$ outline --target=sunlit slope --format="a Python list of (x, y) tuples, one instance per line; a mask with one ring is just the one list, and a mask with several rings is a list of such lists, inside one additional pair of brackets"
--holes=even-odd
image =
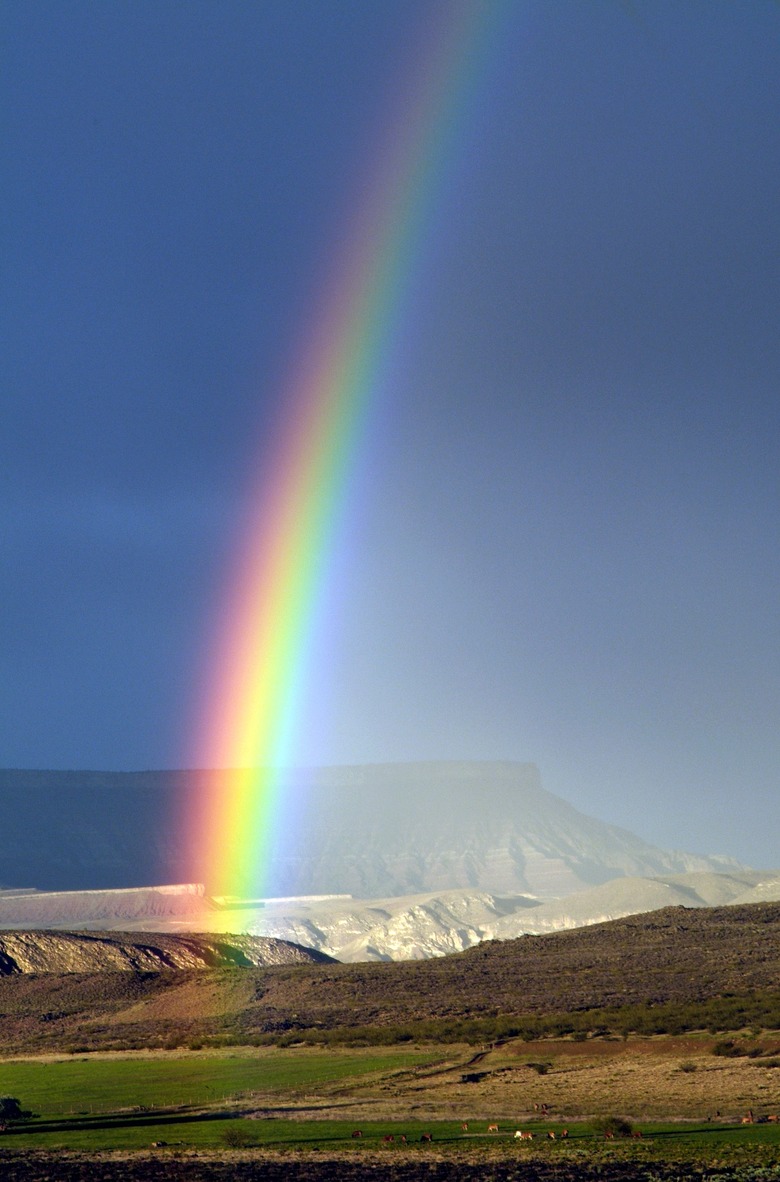
[(182, 935), (154, 933), (143, 939), (124, 933), (87, 934), (75, 932), (13, 931), (0, 933), (0, 976), (28, 973), (43, 974), (115, 972), (157, 973), (165, 970), (214, 968), (230, 966), (251, 967), (325, 962), (329, 959), (324, 954), (279, 940), (247, 935), (240, 935), (222, 938), (196, 934)]
[(179, 1046), (204, 1038), (245, 1042), (266, 1038), (293, 1038), (335, 1030), (349, 1031), (359, 1039), (368, 1027), (401, 1033), (413, 1023), (418, 1036), (431, 1021), (433, 1034), (449, 1024), (475, 1020), (490, 1022), (503, 1017), (529, 1018), (583, 1012), (601, 1007), (665, 1006), (693, 1007), (720, 997), (733, 1013), (735, 996), (752, 995), (777, 1012), (780, 975), (780, 903), (708, 909), (670, 908), (573, 931), (485, 943), (457, 955), (396, 964), (290, 964), (261, 968), (227, 967), (174, 970), (10, 975), (0, 978), (0, 1046), (5, 1052), (80, 1047)]
[[(461, 890), (362, 901), (352, 899), (290, 902), (272, 905), (252, 914), (233, 913), (232, 922), (248, 922), (252, 930), (322, 949), (342, 961), (416, 959), (462, 951), (485, 940), (566, 930), (670, 906), (701, 907), (741, 901), (744, 894), (759, 889), (760, 873), (746, 871), (740, 874), (720, 875), (711, 872), (655, 878), (624, 877), (553, 900), (543, 901), (533, 897)], [(780, 892), (764, 895), (765, 899), (780, 898)]]

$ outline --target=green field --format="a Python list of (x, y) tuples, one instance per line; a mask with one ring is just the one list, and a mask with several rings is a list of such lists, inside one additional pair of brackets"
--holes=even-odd
[[(419, 1121), (350, 1122), (334, 1120), (244, 1120), (218, 1114), (202, 1114), (183, 1120), (181, 1115), (149, 1112), (115, 1117), (66, 1118), (51, 1128), (52, 1122), (33, 1120), (24, 1131), (4, 1136), (4, 1145), (14, 1149), (61, 1149), (78, 1150), (143, 1149), (158, 1141), (172, 1148), (225, 1149), (237, 1133), (241, 1147), (285, 1151), (294, 1150), (359, 1152), (381, 1147), (386, 1152), (426, 1150), (420, 1142), (421, 1133), (430, 1132), (436, 1147), (470, 1154), (479, 1149), (569, 1159), (581, 1156), (591, 1159), (626, 1157), (636, 1160), (760, 1161), (780, 1165), (780, 1131), (770, 1126), (739, 1127), (692, 1124), (642, 1125), (643, 1140), (620, 1139), (608, 1143), (589, 1122), (570, 1126), (567, 1141), (548, 1142), (544, 1131), (562, 1126), (546, 1124), (532, 1144), (515, 1142), (511, 1126), (502, 1127), (498, 1134), (488, 1134), (482, 1122), (464, 1133), (459, 1122)], [(358, 1126), (363, 1134), (359, 1141), (351, 1135)], [(405, 1148), (400, 1141), (402, 1134), (408, 1139)], [(392, 1144), (384, 1139), (393, 1135)]]
[[(443, 1056), (452, 1048), (364, 1049), (320, 1051), (304, 1047), (233, 1052), (11, 1060), (0, 1063), (0, 1094), (16, 1096), (33, 1117), (13, 1124), (0, 1137), (0, 1150), (66, 1150), (73, 1151), (146, 1150), (158, 1143), (162, 1154), (211, 1149), (221, 1154), (254, 1148), (260, 1153), (347, 1154), (350, 1158), (369, 1151), (417, 1157), (431, 1148), (420, 1140), (423, 1131), (431, 1134), (437, 1150), (462, 1161), (492, 1157), (543, 1160), (576, 1172), (578, 1162), (595, 1168), (601, 1161), (709, 1163), (714, 1166), (766, 1168), (766, 1177), (780, 1177), (780, 1124), (743, 1125), (718, 1121), (633, 1122), (642, 1138), (618, 1137), (607, 1141), (597, 1121), (568, 1121), (568, 1138), (563, 1141), (561, 1119), (522, 1117), (520, 1127), (536, 1132), (532, 1143), (514, 1140), (515, 1123), (502, 1117), (498, 1133), (490, 1133), (483, 1115), (470, 1120), (464, 1131), (461, 1119), (423, 1118), (412, 1101), (429, 1082), (438, 1080), (452, 1069)], [(374, 1117), (347, 1115), (344, 1108), (370, 1093), (366, 1111)], [(242, 1114), (256, 1112), (273, 1114), (254, 1119)]]
[(441, 1056), (432, 1051), (361, 1051), (339, 1052), (289, 1048), (281, 1051), (272, 1048), (255, 1054), (192, 1055), (164, 1058), (150, 1056), (7, 1061), (0, 1064), (0, 1095), (13, 1095), (40, 1117), (104, 1114), (142, 1107), (203, 1106), (240, 1101), (252, 1093), (298, 1093), (329, 1083), (433, 1063)]

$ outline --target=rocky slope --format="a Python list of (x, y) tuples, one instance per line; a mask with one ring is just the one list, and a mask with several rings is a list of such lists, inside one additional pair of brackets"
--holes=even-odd
[(0, 891), (0, 927), (68, 927), (105, 929), (139, 921), (147, 925), (163, 925), (172, 919), (186, 922), (191, 930), (209, 930), (208, 916), (216, 909), (214, 903), (207, 898), (202, 884), (182, 884), (127, 889), (50, 892), (15, 890)]
[[(554, 900), (543, 901), (529, 896), (504, 896), (483, 892), (453, 891), (369, 901), (350, 900), (279, 903), (242, 917), (249, 929), (319, 948), (342, 961), (423, 959), (464, 950), (484, 941), (579, 928), (668, 906), (708, 907), (731, 903), (780, 900), (780, 879), (763, 880), (757, 871), (728, 875), (703, 872), (664, 878), (622, 878)], [(236, 913), (213, 918), (228, 925), (240, 919)]]
[[(728, 1031), (749, 1025), (776, 1031), (780, 961), (780, 903), (714, 908), (671, 907), (574, 931), (488, 942), (452, 956), (392, 964), (302, 964), (236, 969), (220, 967), (170, 972), (14, 973), (0, 977), (0, 1051), (5, 1054), (42, 1053), (65, 1049), (118, 1049), (201, 1045), (202, 1038), (250, 1043), (257, 1037), (289, 1037), (338, 1029), (360, 1036), (368, 1028), (394, 1027), (400, 1033), (414, 1024), (438, 1023), (437, 1031), (455, 1023), (580, 1013), (596, 1007), (648, 1007), (645, 1018), (667, 1004), (695, 1008), (688, 1018), (701, 1022), (696, 1005), (721, 998), (720, 1020), (737, 1023), (713, 1028)], [(146, 943), (157, 947), (157, 936)], [(594, 1017), (598, 1029), (604, 1018)]]
[(667, 906), (708, 907), (780, 899), (780, 876), (750, 871), (723, 875), (707, 871), (661, 878), (623, 877), (552, 901), (526, 895), (503, 895), (481, 891), (455, 890), (369, 900), (342, 896), (308, 897), (266, 902), (265, 906), (231, 908), (205, 896), (202, 886), (189, 885), (117, 891), (34, 893), (0, 892), (0, 929), (28, 928), (108, 930), (147, 932), (248, 932), (313, 948), (342, 961), (422, 959), (459, 952), (484, 941), (578, 928)]
[(126, 932), (91, 934), (71, 932), (15, 931), (0, 934), (0, 976), (24, 973), (47, 974), (131, 971), (152, 973), (167, 969), (215, 968), (225, 966), (253, 967), (327, 962), (331, 959), (321, 953), (279, 940), (259, 936), (241, 935), (223, 939), (206, 935), (180, 935), (156, 933), (147, 940), (134, 939)]

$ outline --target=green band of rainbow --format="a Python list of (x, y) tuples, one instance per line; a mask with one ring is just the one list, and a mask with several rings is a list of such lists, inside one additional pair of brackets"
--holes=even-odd
[(434, 197), (453, 154), (468, 103), (483, 72), (488, 47), (506, 4), (501, 0), (450, 0), (434, 9), (432, 32), (403, 87), (403, 97), (391, 117), (389, 134), (379, 147), (373, 172), (359, 188), (360, 196), (330, 282), (321, 296), (319, 318), (308, 328), (292, 374), (281, 396), (287, 414), (269, 472), (267, 465), (252, 499), (257, 508), (230, 576), (193, 741), (196, 767), (212, 768), (199, 800), (183, 805), (190, 820), (191, 858), (212, 893), (257, 897), (268, 891), (267, 870), (278, 826), (279, 770), (294, 761), (291, 744), (317, 603), (327, 579), (327, 565), (353, 463), (394, 334), (407, 280), (412, 273)]

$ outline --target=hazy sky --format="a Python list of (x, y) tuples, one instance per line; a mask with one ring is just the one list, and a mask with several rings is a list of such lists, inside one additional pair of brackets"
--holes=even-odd
[[(731, 854), (755, 865), (780, 864), (780, 626), (778, 619), (780, 440), (780, 6), (772, 1), (516, 0), (434, 193), (391, 371), (358, 459), (298, 745), (301, 764), (441, 759), (516, 759), (538, 763), (544, 785), (582, 809), (665, 846)], [(5, 2), (2, 110), (4, 391), (1, 408), (0, 766), (137, 770), (186, 764), (186, 715), (218, 603), (238, 519), (321, 277), (409, 58), (435, 8), (426, 0), (338, 0)]]

